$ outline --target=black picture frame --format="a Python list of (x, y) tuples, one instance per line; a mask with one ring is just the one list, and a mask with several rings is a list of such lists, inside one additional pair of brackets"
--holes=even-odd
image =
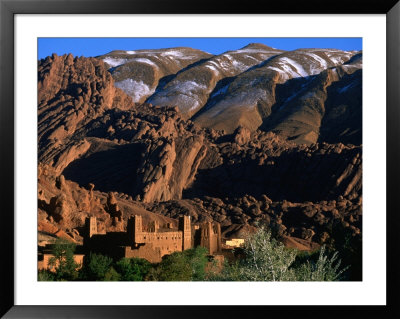
[[(399, 174), (400, 150), (398, 140), (400, 133), (400, 83), (399, 79), (400, 67), (400, 3), (396, 0), (346, 0), (324, 1), (317, 0), (297, 1), (266, 1), (258, 3), (252, 0), (248, 0), (244, 3), (231, 3), (205, 0), (198, 3), (178, 0), (167, 1), (157, 0), (139, 0), (135, 1), (123, 0), (52, 0), (0, 0), (0, 129), (0, 203), (1, 229), (0, 233), (2, 246), (1, 254), (0, 299), (0, 314), (6, 318), (142, 318), (176, 317), (201, 318), (207, 317), (238, 318), (252, 316), (308, 317), (317, 315), (340, 318), (357, 318), (363, 316), (371, 316), (375, 318), (400, 318), (398, 301), (399, 273), (396, 263), (399, 239), (395, 232), (399, 222), (396, 206), (399, 196)], [(19, 14), (117, 14), (121, 13), (148, 14), (228, 14), (232, 13), (261, 14), (327, 14), (385, 14), (387, 19), (387, 97), (386, 114), (387, 199), (386, 207), (387, 227), (386, 231), (387, 251), (387, 306), (381, 306), (29, 306), (15, 305), (14, 274), (14, 159), (14, 15)]]

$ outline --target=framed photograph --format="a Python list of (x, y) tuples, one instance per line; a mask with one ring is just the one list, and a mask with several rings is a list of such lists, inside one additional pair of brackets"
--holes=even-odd
[(1, 315), (7, 318), (164, 317), (242, 317), (251, 313), (306, 317), (311, 313), (348, 317), (372, 314), (388, 319), (400, 314), (396, 304), (395, 231), (398, 221), (395, 206), (398, 179), (399, 89), (400, 6), (395, 0), (382, 3), (360, 1), (323, 3), (313, 1), (238, 5), (215, 2), (196, 6), (178, 1), (1, 1), (0, 93), (2, 240), (3, 246)]

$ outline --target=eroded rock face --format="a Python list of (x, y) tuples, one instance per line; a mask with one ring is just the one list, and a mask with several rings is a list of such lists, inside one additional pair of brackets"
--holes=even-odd
[[(221, 164), (213, 168), (207, 167), (207, 160), (202, 163), (196, 181), (186, 193), (196, 197), (202, 195), (223, 197), (227, 194), (240, 197), (246, 194), (254, 196), (260, 196), (264, 193), (276, 200), (303, 201), (307, 200), (314, 201), (334, 198), (340, 195), (346, 196), (351, 195), (355, 197), (359, 196), (362, 190), (361, 179), (362, 166), (361, 161), (362, 148), (358, 146), (326, 143), (296, 146), (296, 144), (287, 142), (275, 134), (257, 131), (252, 133), (249, 141), (245, 144), (240, 145), (231, 141), (217, 144), (217, 150), (222, 160)], [(233, 139), (237, 139), (238, 135), (234, 135)]]
[(198, 136), (190, 136), (162, 142), (149, 150), (149, 155), (146, 162), (139, 169), (140, 175), (140, 183), (136, 186), (140, 197), (144, 202), (162, 201), (181, 198), (183, 189), (192, 182), (202, 159), (206, 153), (206, 148), (203, 142), (203, 135)]
[(145, 104), (128, 111), (115, 109), (101, 116), (86, 126), (87, 135), (83, 139), (91, 144), (86, 152), (77, 159), (71, 163), (67, 163), (63, 173), (68, 178), (78, 182), (82, 185), (93, 183), (101, 190), (107, 192), (116, 191), (123, 192), (143, 201), (149, 202), (181, 198), (183, 189), (192, 183), (197, 172), (198, 167), (207, 153), (208, 141), (206, 136), (208, 131), (195, 127), (192, 123), (182, 120), (175, 107), (155, 107)]
[(63, 175), (57, 177), (56, 171), (47, 165), (39, 164), (38, 181), (38, 230), (43, 233), (72, 240), (80, 242), (83, 238), (83, 228), (86, 217), (91, 216), (97, 217), (98, 225), (98, 229), (105, 231), (122, 230), (126, 228), (126, 223), (129, 217), (136, 214), (142, 216), (146, 224), (156, 220), (162, 225), (169, 223), (177, 223), (169, 218), (154, 214), (142, 208), (141, 204), (133, 202), (132, 198), (120, 193), (106, 193), (95, 190), (95, 185), (91, 184), (87, 188), (79, 186), (77, 183), (64, 179)]
[(38, 127), (39, 149), (39, 161), (52, 165), (59, 174), (68, 164), (86, 152), (91, 145), (85, 138), (85, 126), (102, 115), (108, 110), (118, 107), (120, 109), (130, 109), (133, 105), (132, 100), (122, 91), (114, 86), (114, 80), (101, 61), (93, 58), (75, 58), (71, 55), (58, 56), (54, 55), (38, 62)]
[(313, 202), (308, 201), (301, 203), (286, 201), (272, 201), (264, 194), (258, 198), (248, 195), (241, 197), (227, 197), (223, 199), (207, 196), (199, 198), (175, 200), (159, 203), (155, 202), (143, 205), (148, 210), (169, 217), (176, 218), (182, 214), (190, 215), (193, 222), (216, 221), (220, 223), (224, 237), (243, 238), (244, 233), (261, 226), (265, 226), (281, 237), (292, 237), (299, 238), (310, 243), (327, 244), (335, 240), (339, 236), (349, 236), (355, 240), (361, 241), (362, 216), (362, 209), (359, 198), (353, 198), (340, 196), (334, 200)]
[[(150, 63), (138, 60), (116, 66), (98, 59), (53, 56), (39, 62), (38, 148), (39, 156), (38, 184), (39, 228), (43, 232), (68, 236), (79, 242), (79, 234), (86, 216), (97, 216), (100, 230), (124, 230), (127, 217), (138, 213), (150, 220), (159, 219), (161, 223), (172, 222), (181, 214), (191, 215), (194, 222), (213, 221), (220, 222), (224, 237), (240, 237), (262, 225), (267, 226), (291, 245), (306, 247), (337, 241), (340, 233), (361, 242), (362, 210), (361, 82), (362, 55), (335, 50), (326, 52), (307, 50), (295, 53), (285, 53), (266, 47), (252, 46), (216, 57), (199, 54), (187, 61), (183, 58), (153, 78), (152, 86), (161, 89), (145, 99), (161, 101), (178, 81), (188, 81), (201, 69), (213, 75), (207, 80), (192, 121), (185, 104), (177, 105), (179, 92), (175, 90), (174, 103), (164, 102), (162, 106), (145, 103), (135, 103), (129, 95), (115, 87), (116, 70), (121, 66), (142, 69), (135, 65)], [(116, 54), (102, 58), (122, 59), (127, 53)], [(310, 62), (308, 67), (299, 68), (302, 59)], [(243, 58), (243, 71), (236, 62), (246, 55), (250, 58)], [(131, 59), (144, 59), (145, 51), (139, 56), (131, 55)], [(219, 110), (214, 116), (210, 113)]]
[[(298, 146), (279, 135), (251, 130), (241, 125), (231, 137), (220, 131), (201, 128), (189, 120), (183, 120), (177, 107), (157, 107), (150, 104), (134, 105), (124, 93), (112, 87), (113, 81), (101, 62), (94, 59), (74, 59), (70, 56), (55, 57), (42, 61), (39, 79), (44, 83), (49, 76), (43, 75), (47, 69), (54, 73), (61, 72), (72, 73), (67, 76), (40, 86), (39, 125), (39, 161), (53, 168), (57, 174), (63, 172), (66, 177), (85, 185), (92, 183), (105, 192), (119, 191), (145, 202), (181, 199), (184, 191), (192, 196), (217, 194), (222, 197), (227, 193), (239, 196), (244, 194), (261, 195), (261, 189), (275, 199), (304, 200), (317, 200), (343, 195), (356, 196), (361, 193), (361, 147), (325, 143)], [(64, 92), (71, 92), (71, 88), (91, 82), (89, 87), (100, 88), (93, 96), (101, 95), (106, 104), (86, 104), (87, 116), (79, 122), (64, 136), (49, 138), (44, 132), (57, 132), (64, 122), (56, 119), (74, 117), (68, 101), (73, 97)], [(59, 107), (57, 116), (49, 116), (54, 111), (48, 107), (60, 99), (66, 100)], [(328, 80), (336, 74), (333, 70), (317, 75)], [(82, 90), (78, 96), (90, 99)], [(90, 107), (98, 109), (98, 113), (92, 114)], [(295, 113), (290, 113), (291, 124)], [(308, 177), (317, 176), (316, 181)], [(79, 76), (71, 74), (78, 71)], [(307, 107), (316, 107), (309, 103)]]

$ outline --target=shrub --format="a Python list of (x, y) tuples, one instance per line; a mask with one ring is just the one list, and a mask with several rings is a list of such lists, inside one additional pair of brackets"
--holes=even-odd
[(186, 250), (182, 252), (175, 252), (170, 255), (165, 256), (158, 266), (150, 271), (147, 277), (148, 280), (165, 281), (181, 281), (204, 280), (205, 276), (205, 268), (208, 261), (207, 254), (207, 249), (200, 247)]
[(119, 273), (111, 266), (107, 272), (105, 273), (104, 277), (104, 281), (120, 281), (121, 279), (121, 277)]
[(196, 281), (201, 281), (205, 279), (206, 272), (205, 271), (206, 266), (208, 262), (208, 257), (207, 259), (208, 252), (206, 248), (202, 247), (197, 247), (193, 249), (186, 250), (183, 252), (186, 257), (191, 269), (191, 280)]
[(147, 260), (140, 258), (123, 258), (117, 262), (115, 266), (117, 271), (120, 275), (120, 281), (142, 281), (148, 273), (152, 265)]
[(321, 247), (317, 260), (315, 261), (302, 255), (302, 261), (295, 262), (298, 251), (291, 249), (285, 248), (283, 244), (274, 239), (269, 231), (267, 231), (262, 227), (253, 235), (248, 237), (245, 242), (243, 258), (231, 263), (226, 262), (224, 267), (220, 274), (215, 274), (209, 278), (210, 280), (231, 281), (322, 281), (337, 280), (341, 279), (341, 275), (346, 269), (340, 270), (340, 261), (336, 252), (330, 259), (325, 252), (325, 248)]
[(295, 270), (295, 276), (296, 280), (301, 281), (332, 281), (341, 280), (343, 273), (349, 268), (340, 269), (341, 262), (338, 258), (338, 252), (333, 253), (332, 257), (329, 257), (325, 252), (325, 247), (322, 245), (317, 261), (308, 260), (300, 265)]
[(78, 274), (77, 269), (79, 265), (74, 261), (74, 253), (76, 246), (75, 244), (70, 242), (63, 239), (58, 238), (53, 246), (52, 253), (54, 257), (50, 258), (49, 263), (50, 267), (55, 268), (55, 280), (73, 280), (77, 278)]
[(85, 280), (94, 281), (102, 281), (106, 279), (106, 274), (110, 271), (111, 265), (113, 261), (110, 257), (99, 254), (91, 253), (88, 257), (84, 259), (83, 267), (81, 273), (81, 279)]
[(272, 238), (271, 232), (267, 231), (262, 227), (254, 234), (245, 240), (244, 251), (244, 257), (232, 264), (226, 263), (223, 270), (220, 274), (213, 278), (214, 280), (245, 281), (276, 281), (291, 280), (293, 277), (293, 272), (289, 269), (296, 257), (296, 252), (285, 248), (283, 244)]
[(190, 281), (192, 273), (191, 268), (184, 254), (180, 252), (175, 252), (170, 255), (165, 256), (161, 262), (149, 275), (149, 280), (164, 281)]

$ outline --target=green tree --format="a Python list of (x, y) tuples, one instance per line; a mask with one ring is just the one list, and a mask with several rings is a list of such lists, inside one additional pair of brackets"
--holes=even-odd
[(272, 237), (271, 233), (262, 227), (254, 234), (246, 239), (244, 249), (244, 254), (242, 258), (232, 263), (226, 262), (224, 268), (219, 274), (215, 274), (209, 278), (210, 280), (233, 281), (320, 281), (339, 280), (345, 269), (340, 270), (340, 261), (336, 252), (331, 258), (325, 252), (325, 247), (321, 248), (316, 261), (311, 258), (307, 259), (302, 255), (302, 260), (295, 262), (298, 251), (284, 247), (284, 245)]
[(149, 274), (151, 280), (162, 281), (190, 281), (192, 273), (191, 268), (189, 264), (185, 255), (180, 252), (175, 252), (170, 255), (165, 256), (159, 265)]
[(123, 258), (117, 262), (115, 266), (116, 270), (120, 275), (120, 281), (142, 281), (148, 273), (152, 265), (147, 260), (140, 258)]
[(214, 278), (218, 280), (241, 281), (279, 281), (290, 280), (294, 277), (290, 267), (296, 257), (296, 251), (290, 249), (286, 249), (283, 244), (272, 238), (271, 232), (267, 231), (262, 227), (254, 234), (248, 237), (245, 241), (243, 258), (231, 264), (226, 263), (221, 273)]
[(165, 256), (159, 265), (151, 270), (146, 279), (161, 281), (181, 281), (204, 280), (205, 276), (205, 268), (208, 262), (206, 249), (202, 247), (198, 247), (186, 250), (182, 252), (175, 252), (170, 255)]
[(85, 280), (94, 281), (101, 281), (105, 280), (107, 272), (108, 274), (108, 278), (112, 277), (112, 272), (110, 269), (113, 261), (112, 258), (100, 254), (90, 253), (84, 260), (83, 267), (81, 271), (81, 279)]
[(111, 266), (107, 272), (105, 273), (104, 277), (104, 281), (120, 281), (121, 279), (121, 277), (119, 273)]
[(78, 273), (77, 269), (79, 266), (74, 259), (74, 253), (76, 246), (75, 244), (60, 238), (58, 238), (54, 244), (52, 250), (53, 257), (49, 258), (49, 266), (55, 270), (55, 280), (74, 280), (78, 277)]
[(205, 271), (208, 261), (208, 252), (206, 248), (198, 246), (197, 248), (185, 250), (183, 253), (186, 257), (190, 265), (192, 276), (191, 275), (191, 280), (196, 281), (200, 281), (204, 280), (206, 275), (206, 271)]

